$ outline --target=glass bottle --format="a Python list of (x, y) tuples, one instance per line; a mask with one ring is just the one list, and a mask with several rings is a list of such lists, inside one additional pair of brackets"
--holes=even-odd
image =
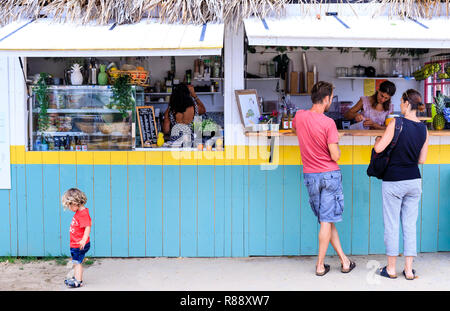
[(46, 138), (45, 140), (45, 135), (42, 134), (41, 137), (41, 151), (47, 151), (48, 149), (48, 144)]
[(55, 151), (54, 140), (52, 137), (53, 136), (49, 136), (48, 141), (48, 149), (53, 151), (54, 149)]
[(60, 146), (60, 150), (63, 151), (65, 150), (65, 142), (66, 144), (65, 139), (64, 137), (60, 137), (59, 146)]
[(213, 77), (215, 78), (219, 78), (220, 76), (220, 66), (219, 57), (217, 56), (215, 56), (213, 68)]
[(82, 149), (80, 140), (78, 136), (73, 137), (75, 138), (75, 143), (76, 145), (75, 150), (77, 151), (81, 151), (81, 149)]
[(35, 143), (34, 148), (35, 151), (40, 151), (41, 149), (41, 139), (39, 135), (38, 136), (37, 134)]
[(75, 137), (72, 137), (70, 143), (70, 149), (71, 151), (75, 151), (76, 149), (75, 141)]
[(83, 136), (82, 139), (82, 151), (86, 151), (88, 150), (87, 141), (87, 137)]

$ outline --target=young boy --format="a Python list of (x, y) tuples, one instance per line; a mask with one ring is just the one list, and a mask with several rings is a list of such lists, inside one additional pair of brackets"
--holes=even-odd
[(90, 240), (89, 236), (92, 224), (88, 208), (85, 207), (87, 200), (86, 196), (83, 192), (76, 188), (72, 188), (67, 190), (62, 197), (62, 203), (65, 209), (69, 209), (75, 213), (70, 226), (70, 250), (74, 267), (74, 277), (65, 280), (65, 284), (70, 287), (79, 287), (83, 285), (82, 278), (83, 272), (82, 263), (86, 253), (90, 248)]

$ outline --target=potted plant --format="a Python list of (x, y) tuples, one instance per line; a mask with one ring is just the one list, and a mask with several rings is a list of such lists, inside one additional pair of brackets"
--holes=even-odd
[[(128, 75), (124, 75), (117, 78), (114, 82), (112, 89), (112, 96), (111, 101), (107, 107), (110, 109), (118, 109), (121, 114), (114, 118), (114, 121), (120, 121), (116, 124), (118, 129), (112, 131), (118, 131), (124, 133), (128, 133), (130, 130), (130, 125), (129, 123), (131, 115), (131, 111), (134, 109), (135, 101), (133, 94), (132, 86), (130, 83), (131, 77)], [(104, 121), (110, 121), (109, 119)]]
[(37, 82), (33, 89), (34, 94), (39, 111), (38, 122), (38, 131), (42, 132), (46, 130), (49, 126), (49, 116), (47, 111), (49, 104), (48, 91), (48, 87), (46, 81), (49, 76), (47, 73), (40, 73), (40, 77)]

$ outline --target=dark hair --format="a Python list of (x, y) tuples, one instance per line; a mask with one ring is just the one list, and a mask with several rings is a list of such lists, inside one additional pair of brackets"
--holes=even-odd
[[(385, 81), (380, 84), (379, 88), (375, 93), (375, 94), (371, 96), (372, 100), (372, 107), (375, 108), (378, 103), (377, 100), (378, 93), (379, 91), (385, 93), (386, 93), (391, 97), (395, 94), (396, 90), (396, 88), (395, 84), (389, 81)], [(391, 103), (391, 99), (390, 99), (382, 103), (384, 112), (385, 111), (389, 111), (390, 109)]]
[(320, 103), (321, 103), (324, 98), (332, 95), (333, 91), (334, 88), (332, 84), (327, 82), (321, 81), (320, 81), (313, 85), (311, 92), (311, 99), (313, 103), (313, 104)]
[(189, 90), (186, 84), (180, 84), (174, 88), (169, 101), (169, 107), (172, 112), (177, 113), (184, 113), (188, 107), (192, 106), (195, 104), (194, 103)]
[(411, 110), (416, 110), (423, 111), (425, 108), (425, 104), (424, 106), (422, 102), (422, 98), (421, 93), (414, 89), (408, 89), (407, 91), (403, 93), (402, 97), (403, 101), (408, 101), (408, 102), (411, 106)]

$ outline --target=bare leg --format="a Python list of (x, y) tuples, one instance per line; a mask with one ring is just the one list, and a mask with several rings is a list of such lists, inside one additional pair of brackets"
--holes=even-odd
[(412, 256), (405, 256), (405, 266), (404, 270), (407, 277), (410, 278), (414, 277), (414, 276), (412, 272), (412, 266), (414, 257)]
[(348, 269), (350, 266), (350, 261), (343, 251), (341, 246), (339, 237), (337, 229), (334, 223), (332, 223), (331, 230), (331, 239), (330, 241), (333, 247), (338, 255), (340, 259), (344, 269)]
[(386, 268), (389, 275), (396, 275), (396, 262), (397, 256), (386, 256), (388, 257), (388, 261), (387, 268)]
[(327, 249), (331, 239), (331, 223), (323, 222), (321, 222), (321, 224), (318, 239), (319, 237), (319, 249), (317, 262), (316, 267), (316, 272), (320, 273), (325, 271), (324, 265), (324, 261), (326, 254)]
[(76, 279), (76, 280), (81, 281), (82, 281), (83, 269), (82, 264), (74, 264), (74, 275)]

